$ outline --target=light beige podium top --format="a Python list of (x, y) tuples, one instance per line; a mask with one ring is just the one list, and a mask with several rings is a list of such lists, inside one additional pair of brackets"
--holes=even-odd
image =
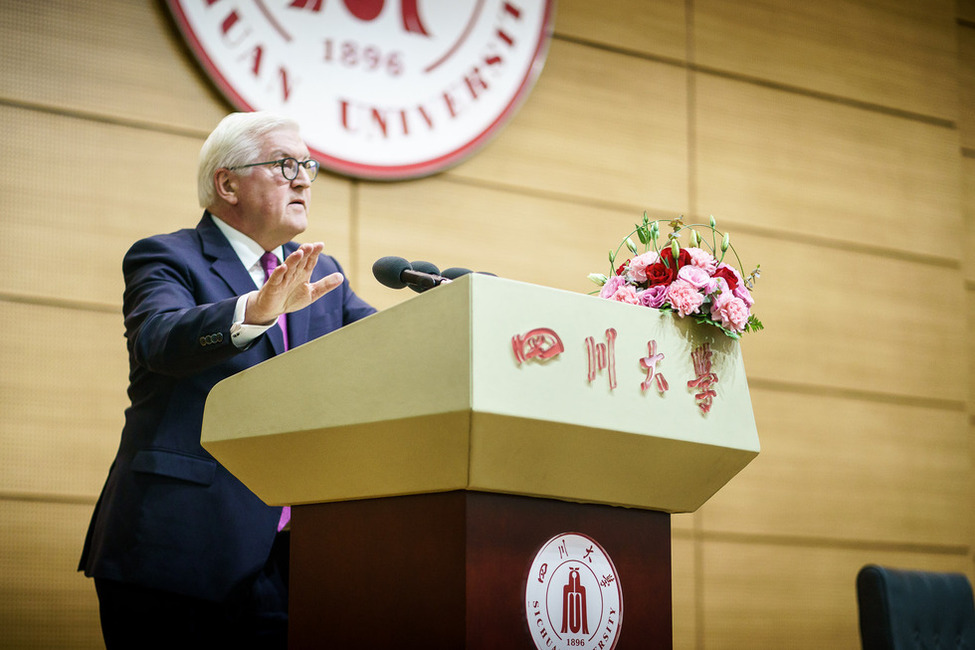
[(202, 445), (268, 504), (298, 504), (466, 489), (681, 512), (695, 511), (759, 453), (759, 444), (739, 345), (715, 329), (650, 309), (483, 275), (467, 275), (226, 379), (213, 388), (205, 406)]

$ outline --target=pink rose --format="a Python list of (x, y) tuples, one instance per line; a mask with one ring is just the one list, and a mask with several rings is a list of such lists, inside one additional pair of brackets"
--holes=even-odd
[(633, 280), (639, 283), (646, 282), (647, 278), (646, 271), (647, 267), (657, 262), (659, 254), (651, 251), (632, 258), (629, 263), (628, 275)]
[(607, 280), (600, 292), (599, 296), (602, 298), (611, 298), (615, 293), (619, 287), (625, 284), (625, 280), (622, 276), (614, 275)]
[(680, 317), (684, 317), (690, 314), (698, 313), (705, 297), (692, 285), (686, 281), (679, 279), (670, 285), (667, 294), (668, 299), (672, 307), (676, 309)]
[(690, 257), (690, 264), (694, 266), (702, 269), (710, 275), (714, 273), (718, 265), (718, 263), (711, 253), (703, 249), (695, 247), (688, 247), (683, 250), (687, 250)]
[(682, 280), (692, 285), (695, 289), (699, 291), (706, 288), (711, 282), (711, 278), (707, 271), (697, 266), (691, 265), (687, 265), (680, 268), (678, 272), (678, 279)]
[(725, 328), (734, 332), (743, 332), (749, 317), (749, 310), (744, 301), (730, 292), (722, 292), (715, 297), (711, 306), (711, 317), (722, 324)]
[(636, 305), (641, 303), (637, 298), (635, 288), (631, 286), (625, 285), (618, 288), (616, 292), (611, 296), (611, 300), (622, 302)]
[(668, 285), (657, 285), (637, 294), (637, 297), (642, 305), (652, 308), (657, 309), (661, 308), (667, 301)]

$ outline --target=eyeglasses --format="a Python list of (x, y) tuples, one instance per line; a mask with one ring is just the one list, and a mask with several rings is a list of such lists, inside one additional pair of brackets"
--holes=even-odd
[(287, 157), (278, 160), (241, 165), (227, 168), (227, 169), (232, 170), (265, 165), (279, 165), (283, 176), (286, 180), (291, 181), (296, 179), (299, 172), (299, 168), (304, 167), (309, 178), (309, 182), (313, 182), (316, 179), (320, 165), (318, 161), (311, 159), (300, 161), (292, 157)]

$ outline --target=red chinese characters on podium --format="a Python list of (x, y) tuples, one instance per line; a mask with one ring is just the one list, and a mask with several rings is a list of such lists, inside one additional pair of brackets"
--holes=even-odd
[(512, 340), (512, 347), (518, 364), (534, 359), (544, 361), (556, 357), (564, 351), (564, 345), (557, 333), (549, 328), (535, 328), (522, 335), (513, 335)]
[(696, 375), (695, 379), (688, 381), (688, 388), (698, 389), (695, 398), (702, 413), (709, 413), (716, 393), (712, 386), (718, 382), (718, 377), (712, 370), (712, 353), (709, 343), (705, 343), (692, 351), (692, 359)]
[(640, 359), (640, 364), (647, 372), (646, 378), (641, 384), (641, 389), (645, 392), (655, 383), (659, 393), (662, 394), (669, 389), (669, 384), (665, 378), (656, 368), (657, 364), (663, 361), (665, 355), (657, 352), (657, 344), (655, 340), (648, 341), (648, 356)]
[(593, 337), (587, 337), (586, 344), (588, 355), (588, 380), (591, 384), (596, 378), (599, 372), (607, 369), (609, 385), (611, 390), (617, 387), (615, 356), (615, 341), (618, 333), (614, 328), (610, 328), (605, 331), (606, 343), (596, 343)]
[[(523, 334), (514, 334), (510, 340), (517, 365), (530, 361), (544, 362), (565, 353), (565, 344), (553, 328), (539, 327), (530, 330)], [(694, 394), (695, 401), (702, 414), (709, 414), (717, 393), (715, 386), (718, 382), (718, 374), (714, 371), (713, 354), (709, 342), (692, 349), (691, 355), (694, 377), (687, 381), (687, 386)], [(615, 390), (618, 384), (616, 355), (617, 329), (609, 328), (605, 330), (605, 341), (597, 341), (594, 336), (585, 337), (587, 368), (587, 380), (590, 385), (605, 371), (610, 389)], [(647, 355), (638, 359), (639, 366), (645, 374), (639, 385), (643, 394), (653, 388), (663, 397), (669, 390), (670, 386), (660, 367), (664, 363), (666, 356), (656, 340), (648, 340), (647, 345)]]

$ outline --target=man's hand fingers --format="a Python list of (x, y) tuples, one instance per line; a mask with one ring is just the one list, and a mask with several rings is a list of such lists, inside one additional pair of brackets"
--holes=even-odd
[(344, 281), (343, 273), (335, 272), (310, 285), (311, 289), (311, 301), (313, 302), (327, 293), (341, 285)]
[(317, 263), (319, 255), (324, 248), (323, 243), (317, 242), (310, 244), (302, 244), (295, 252), (288, 256), (286, 263), (295, 272), (287, 278), (292, 281), (299, 281), (303, 283), (308, 281)]
[(248, 302), (247, 311), (248, 322), (252, 317), (263, 323), (266, 315), (268, 323), (276, 314), (293, 312), (303, 308), (343, 283), (344, 279), (342, 274), (337, 272), (325, 277), (314, 283), (308, 282), (325, 245), (319, 242), (312, 244), (304, 244), (287, 257), (285, 261), (276, 268), (265, 284), (257, 293), (254, 300)]

